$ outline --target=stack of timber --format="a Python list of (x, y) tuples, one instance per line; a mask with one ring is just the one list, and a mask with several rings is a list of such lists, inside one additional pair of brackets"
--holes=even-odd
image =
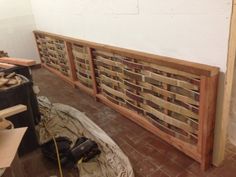
[(20, 75), (17, 75), (17, 74), (13, 72), (14, 73), (7, 74), (3, 72), (0, 72), (0, 91), (9, 89), (10, 88), (17, 86), (23, 83), (24, 80), (23, 79)]
[[(215, 67), (176, 59), (135, 51), (91, 42), (39, 31), (34, 32), (40, 53), (42, 44), (38, 42), (38, 37), (42, 38), (59, 39), (65, 43), (69, 61), (70, 61), (69, 69), (71, 72), (71, 82), (82, 90), (91, 95), (108, 106), (114, 109), (141, 126), (152, 132), (200, 163), (203, 170), (210, 166), (212, 160), (213, 138), (215, 116), (217, 88), (219, 72), (219, 68)], [(42, 66), (46, 66), (47, 61), (43, 55), (41, 55)], [(61, 77), (52, 67), (46, 67)], [(46, 46), (46, 52), (49, 46)]]

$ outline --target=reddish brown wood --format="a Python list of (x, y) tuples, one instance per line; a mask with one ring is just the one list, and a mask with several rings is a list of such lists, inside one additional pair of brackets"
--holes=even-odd
[(33, 32), (36, 34), (42, 34), (48, 36), (54, 37), (54, 38), (74, 43), (78, 43), (84, 46), (90, 47), (93, 48), (98, 49), (117, 54), (124, 55), (127, 57), (133, 58), (160, 65), (169, 67), (188, 72), (194, 74), (200, 75), (211, 76), (215, 75), (219, 72), (219, 68), (217, 67), (213, 67), (208, 65), (191, 62), (186, 61), (168, 57), (151, 54), (122, 48), (106, 45), (88, 41), (73, 38), (51, 33), (36, 30), (36, 31)]
[(218, 77), (218, 76), (219, 75), (214, 76), (206, 79), (206, 84), (205, 89), (204, 91), (206, 96), (205, 101), (205, 113), (203, 117), (201, 117), (201, 129), (202, 133), (201, 150), (201, 158), (202, 156), (201, 162), (201, 166), (202, 170), (207, 170), (210, 166), (212, 162), (213, 150), (214, 131), (215, 123), (216, 106), (217, 100)]
[(74, 82), (75, 81), (77, 80), (76, 72), (76, 68), (75, 66), (74, 57), (72, 51), (72, 44), (68, 42), (65, 42), (66, 50), (68, 58), (70, 70), (71, 76), (70, 76)]
[(91, 75), (93, 86), (94, 96), (97, 96), (95, 95), (99, 92), (98, 91), (96, 80), (95, 72), (94, 63), (91, 50), (92, 50), (92, 49), (88, 47), (88, 49), (87, 47), (89, 58), (88, 56), (89, 61), (90, 71), (91, 71)]

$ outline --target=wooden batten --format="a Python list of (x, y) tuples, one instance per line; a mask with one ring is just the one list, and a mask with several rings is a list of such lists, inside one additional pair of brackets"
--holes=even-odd
[(5, 63), (0, 62), (0, 68), (9, 69), (15, 67), (16, 67), (16, 65)]
[(2, 57), (1, 59), (0, 57), (0, 62), (2, 63), (6, 63), (15, 65), (26, 66), (32, 66), (36, 64), (36, 61), (34, 60), (26, 59), (16, 58)]
[(159, 65), (168, 67), (182, 71), (188, 72), (192, 74), (201, 75), (212, 76), (218, 73), (219, 72), (219, 68), (197, 63), (190, 62), (172, 58), (168, 57), (160, 56), (132, 50), (106, 45), (88, 41), (82, 40), (77, 39), (60, 35), (36, 30), (36, 31), (33, 32), (36, 34), (41, 34), (47, 36), (54, 37), (55, 39), (64, 40), (73, 43), (78, 43), (84, 46), (97, 49), (99, 50), (108, 52), (113, 54), (113, 56), (117, 54), (120, 55), (124, 55), (127, 57), (134, 58)]
[(73, 60), (74, 58), (72, 51), (72, 47), (71, 43), (66, 42), (65, 44), (66, 46), (66, 51), (68, 56), (69, 64), (71, 75), (72, 80), (75, 81), (76, 81), (76, 72), (75, 67), (76, 69), (75, 64)]

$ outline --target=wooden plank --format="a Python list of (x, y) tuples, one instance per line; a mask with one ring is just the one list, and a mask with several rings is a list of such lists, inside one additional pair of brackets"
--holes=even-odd
[(104, 81), (106, 83), (110, 83), (114, 85), (115, 86), (123, 88), (124, 86), (125, 85), (121, 82), (106, 76), (102, 74), (100, 76), (101, 81)]
[(25, 111), (27, 110), (27, 107), (24, 105), (20, 105), (22, 104), (18, 105), (8, 108), (1, 110), (0, 111), (0, 119), (3, 119), (14, 115)]
[(66, 48), (66, 52), (68, 57), (69, 64), (69, 68), (71, 75), (70, 75), (72, 80), (76, 81), (77, 80), (76, 75), (76, 69), (75, 71), (76, 66), (75, 68), (74, 57), (72, 51), (72, 44), (68, 42), (65, 43)]
[(25, 59), (18, 58), (14, 58), (2, 57), (4, 58), (0, 58), (0, 62), (12, 64), (24, 66), (31, 66), (36, 64), (36, 61), (35, 60)]
[(141, 62), (143, 65), (148, 66), (151, 68), (156, 69), (160, 71), (165, 72), (171, 74), (177, 75), (189, 78), (190, 79), (200, 79), (200, 76), (198, 75), (193, 74), (181, 71), (181, 70), (174, 69), (163, 66), (156, 65), (151, 63), (143, 62)]
[(109, 93), (120, 98), (125, 100), (130, 99), (122, 92), (120, 92), (109, 87), (104, 84), (101, 84), (101, 88), (105, 90)]
[(34, 33), (35, 42), (36, 44), (37, 50), (41, 63), (45, 62), (44, 61), (40, 52), (40, 46), (37, 42), (37, 35), (38, 34)]
[(154, 103), (155, 104), (161, 106), (159, 107), (165, 108), (171, 111), (187, 116), (197, 120), (199, 119), (199, 116), (193, 112), (185, 108), (169, 102), (165, 100), (159, 98), (151, 94), (147, 93), (141, 93), (141, 95), (143, 95), (145, 99)]
[(219, 68), (218, 67), (214, 67), (207, 65), (191, 62), (181, 60), (168, 57), (151, 54), (146, 53), (117, 47), (87, 41), (64, 36), (45, 32), (41, 31), (34, 31), (34, 33), (39, 34), (41, 34), (53, 37), (57, 39), (59, 39), (74, 43), (78, 43), (82, 45), (86, 46), (100, 50), (127, 57), (133, 58), (147, 62), (149, 62), (162, 66), (164, 66), (179, 70), (193, 74), (198, 75), (212, 76), (218, 73), (219, 72)]
[(169, 124), (179, 128), (185, 131), (185, 132), (189, 132), (196, 133), (196, 132), (192, 127), (185, 123), (176, 119), (161, 112), (154, 108), (153, 108), (150, 106), (143, 104), (142, 103), (142, 108), (146, 111), (155, 116), (161, 120)]
[(160, 94), (169, 98), (175, 99), (179, 101), (185, 102), (191, 104), (199, 106), (199, 102), (193, 99), (186, 96), (181, 95), (177, 93), (176, 93), (166, 90), (163, 89), (158, 87), (151, 84), (142, 82), (142, 83), (139, 84), (145, 87), (143, 88), (145, 89), (156, 92), (156, 93)]
[(91, 51), (92, 49), (88, 47), (87, 50), (89, 63), (91, 74), (92, 81), (92, 85), (94, 93), (94, 97), (98, 92), (98, 90), (96, 80), (95, 69), (93, 60), (92, 51)]
[(90, 86), (92, 86), (92, 80), (89, 78), (85, 77), (82, 75), (78, 73), (77, 72), (77, 77), (80, 82), (86, 84)]
[(0, 62), (0, 68), (9, 69), (15, 67), (16, 67), (16, 65), (4, 63)]
[(205, 114), (202, 118), (201, 116), (202, 121), (200, 125), (201, 127), (202, 133), (202, 137), (201, 142), (202, 140), (201, 154), (202, 158), (201, 165), (202, 170), (205, 170), (209, 168), (212, 162), (213, 148), (214, 131), (215, 121), (216, 109), (217, 95), (218, 75), (216, 75), (210, 78), (207, 78), (206, 86), (206, 90), (204, 90), (204, 92), (208, 92), (205, 99), (206, 100), (205, 107), (208, 110), (203, 114)]
[(123, 115), (136, 123), (142, 127), (153, 133), (161, 138), (165, 141), (172, 145), (192, 158), (199, 162), (201, 162), (201, 158), (199, 154), (197, 152), (196, 146), (186, 143), (179, 139), (169, 135), (160, 130), (152, 124), (142, 116), (138, 114), (133, 112), (133, 111), (118, 105), (110, 101), (101, 94), (96, 94), (97, 98), (103, 103), (112, 108)]
[(74, 56), (75, 56), (82, 59), (89, 60), (89, 54), (87, 53), (81, 53), (77, 51), (73, 50), (72, 49)]
[(199, 140), (197, 146), (198, 152), (201, 153), (202, 151), (203, 135), (204, 137), (203, 126), (204, 126), (203, 124), (204, 120), (202, 119), (207, 119), (207, 114), (206, 114), (208, 109), (207, 107), (208, 105), (207, 98), (208, 100), (207, 96), (208, 92), (207, 87), (207, 77), (203, 76), (202, 76), (200, 80), (201, 81), (200, 84), (200, 98), (199, 115), (200, 119), (199, 120), (199, 136), (198, 134)]
[(111, 76), (116, 77), (123, 78), (124, 76), (124, 74), (122, 73), (118, 73), (120, 72), (113, 71), (102, 66), (98, 66), (98, 69), (102, 72), (104, 72)]
[(225, 149), (227, 137), (228, 127), (229, 121), (230, 105), (231, 101), (233, 84), (235, 68), (236, 50), (236, 4), (235, 6), (236, 1), (234, 0), (234, 3), (232, 11), (231, 20), (230, 32), (228, 53), (227, 68), (225, 80), (224, 92), (222, 114), (222, 119), (219, 124), (219, 128), (215, 136), (217, 138), (217, 142), (215, 145), (215, 153), (213, 159), (214, 157), (214, 165), (218, 166), (223, 162), (225, 154)]
[(169, 77), (154, 73), (150, 71), (143, 71), (143, 72), (146, 78), (147, 77), (148, 77), (156, 80), (163, 83), (169, 84), (174, 86), (181, 87), (188, 90), (193, 90), (197, 91), (199, 90), (198, 86), (181, 80), (176, 79)]
[(107, 59), (100, 56), (98, 56), (97, 55), (96, 60), (103, 63), (107, 65), (111, 65), (111, 66), (123, 68), (124, 66), (122, 63)]

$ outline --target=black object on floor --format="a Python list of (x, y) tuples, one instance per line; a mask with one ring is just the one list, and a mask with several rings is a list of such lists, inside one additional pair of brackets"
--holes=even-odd
[[(62, 165), (64, 166), (71, 167), (75, 164), (82, 159), (83, 162), (87, 162), (93, 158), (97, 155), (101, 153), (96, 142), (89, 139), (85, 137), (82, 137), (77, 140), (75, 144), (71, 149), (70, 146), (72, 142), (71, 141), (64, 137), (59, 137), (55, 139), (56, 141), (59, 153), (60, 160)], [(51, 140), (50, 141), (42, 145), (42, 151), (44, 155), (55, 163), (57, 163), (57, 156), (54, 142), (55, 141)]]

